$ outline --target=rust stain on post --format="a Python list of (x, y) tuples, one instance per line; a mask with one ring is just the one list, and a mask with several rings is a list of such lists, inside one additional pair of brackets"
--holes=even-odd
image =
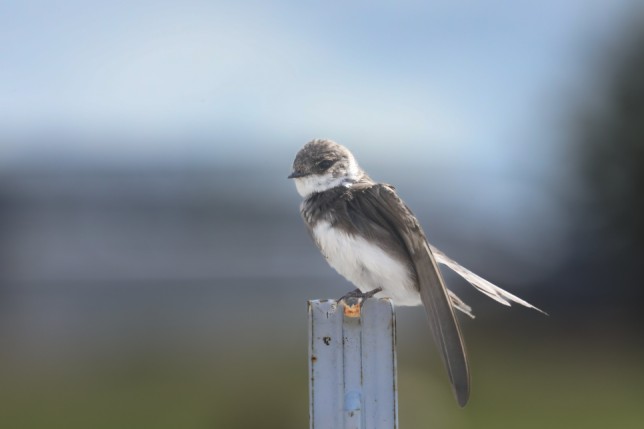
[(350, 298), (342, 301), (343, 309), (343, 313), (345, 317), (354, 318), (358, 318), (361, 316), (361, 312), (362, 300), (358, 298)]

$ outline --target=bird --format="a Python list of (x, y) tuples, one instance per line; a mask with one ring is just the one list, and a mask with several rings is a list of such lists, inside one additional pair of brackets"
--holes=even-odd
[(470, 374), (463, 337), (454, 311), (458, 310), (474, 318), (470, 307), (446, 287), (438, 264), (445, 265), (487, 296), (506, 306), (515, 303), (545, 313), (526, 301), (504, 290), (465, 268), (429, 243), (417, 218), (398, 195), (393, 185), (374, 182), (359, 165), (353, 155), (346, 147), (327, 139), (314, 139), (305, 144), (296, 154), (289, 177), (294, 180), (296, 189), (302, 199), (300, 213), (311, 237), (331, 267), (358, 288), (343, 297), (369, 298), (373, 296), (391, 298), (396, 306), (424, 306), (432, 335), (440, 351), (457, 403), (462, 407), (467, 404), (470, 394)]

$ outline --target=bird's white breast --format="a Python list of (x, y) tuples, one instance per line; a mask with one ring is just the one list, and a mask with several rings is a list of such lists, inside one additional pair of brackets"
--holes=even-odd
[(421, 305), (420, 297), (407, 267), (384, 250), (375, 244), (357, 235), (349, 234), (339, 228), (333, 228), (328, 221), (319, 221), (312, 230), (315, 241), (328, 262), (334, 269), (364, 292), (370, 291), (379, 287), (383, 287), (383, 292), (377, 295), (391, 297), (397, 306), (414, 305)]

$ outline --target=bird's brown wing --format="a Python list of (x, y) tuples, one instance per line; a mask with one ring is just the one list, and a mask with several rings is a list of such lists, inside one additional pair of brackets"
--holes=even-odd
[[(350, 210), (349, 216), (364, 216), (378, 225), (379, 236), (385, 229), (394, 240), (398, 241), (408, 255), (416, 275), (420, 295), (426, 311), (430, 327), (435, 341), (441, 351), (443, 360), (448, 372), (455, 396), (460, 406), (464, 406), (469, 398), (469, 371), (461, 332), (452, 307), (449, 296), (437, 264), (433, 256), (423, 231), (416, 218), (395, 192), (392, 186), (381, 184), (366, 184), (356, 186), (353, 191), (362, 194), (348, 205), (360, 204), (359, 210)], [(369, 223), (359, 222), (364, 225)]]

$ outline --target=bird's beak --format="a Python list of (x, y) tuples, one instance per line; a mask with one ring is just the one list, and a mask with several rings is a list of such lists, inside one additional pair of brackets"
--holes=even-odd
[(303, 177), (307, 175), (306, 173), (294, 171), (286, 178), (291, 179), (296, 178)]

